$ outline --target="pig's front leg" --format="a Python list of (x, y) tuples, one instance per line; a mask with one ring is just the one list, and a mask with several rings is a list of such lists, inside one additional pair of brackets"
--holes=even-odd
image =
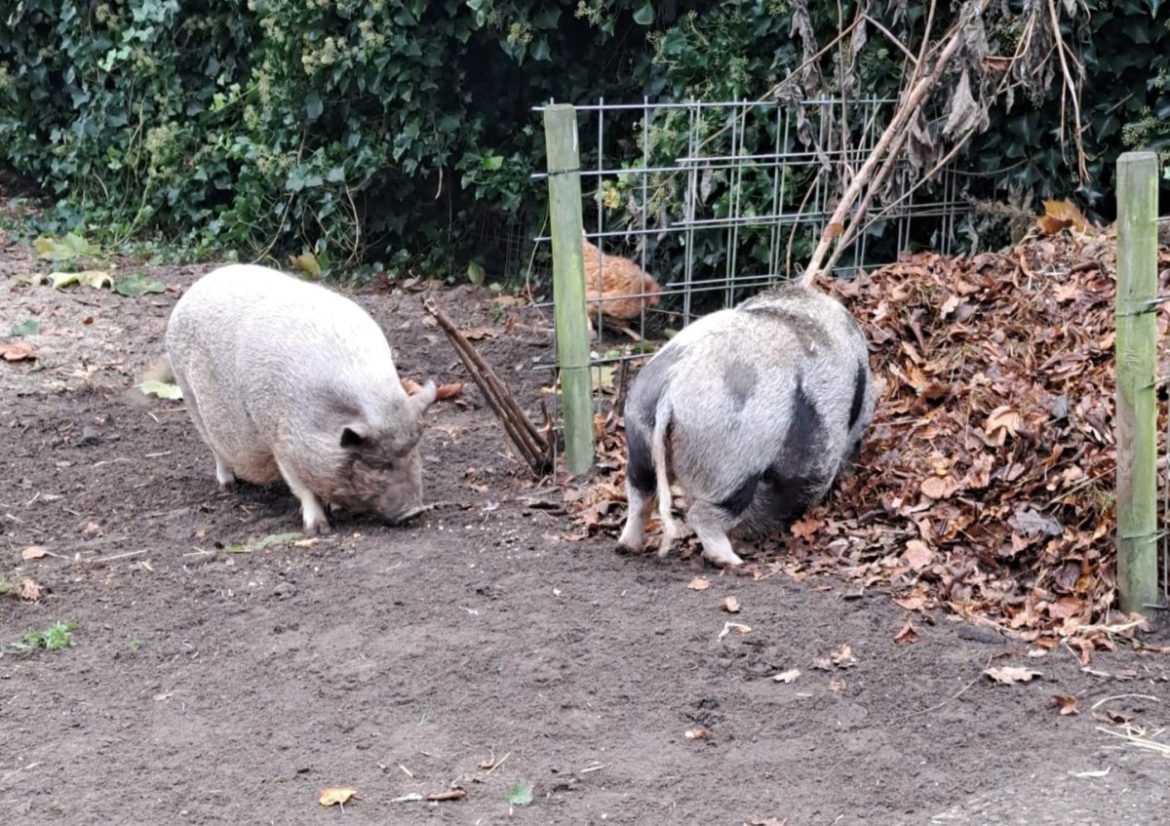
[(303, 531), (306, 536), (313, 536), (328, 533), (330, 528), (324, 509), (316, 495), (292, 472), (289, 463), (281, 461), (278, 457), (277, 464), (282, 476), (292, 492), (301, 503), (303, 518)]

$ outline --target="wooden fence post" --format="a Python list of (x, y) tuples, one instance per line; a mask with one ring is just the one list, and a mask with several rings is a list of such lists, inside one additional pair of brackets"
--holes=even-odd
[(576, 110), (570, 104), (548, 106), (543, 113), (548, 167), (549, 203), (553, 260), (553, 293), (558, 362), (564, 419), (565, 455), (566, 470), (577, 476), (592, 467), (594, 456), (592, 399), (582, 239), (583, 235), (582, 203)]
[(1157, 233), (1158, 161), (1154, 152), (1133, 152), (1122, 154), (1117, 163), (1117, 288), (1115, 308), (1117, 479), (1117, 576), (1121, 610), (1152, 616), (1158, 599), (1157, 536), (1156, 348)]

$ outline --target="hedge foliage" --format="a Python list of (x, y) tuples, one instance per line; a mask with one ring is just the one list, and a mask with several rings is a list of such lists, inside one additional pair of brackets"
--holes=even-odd
[[(543, 189), (528, 178), (543, 166), (543, 136), (531, 106), (549, 99), (572, 101), (751, 97), (762, 94), (800, 64), (807, 34), (827, 43), (855, 6), (795, 0), (683, 4), (637, 0), (17, 0), (0, 27), (0, 166), (34, 180), (56, 203), (51, 216), (64, 228), (81, 226), (112, 241), (151, 232), (182, 244), (191, 252), (234, 250), (244, 257), (315, 250), (337, 261), (375, 261), (447, 275), (492, 255), (484, 245), (509, 225), (532, 234), (543, 222)], [(1088, 0), (1091, 16), (1067, 35), (1086, 71), (1084, 106), (1095, 178), (1081, 194), (1100, 202), (1116, 155), (1130, 145), (1166, 146), (1170, 108), (1166, 71), (1153, 56), (1170, 52), (1167, 7), (1158, 0)], [(1000, 173), (985, 184), (991, 195), (1010, 186), (1033, 197), (1066, 196), (1076, 185), (1057, 135), (1060, 89), (1043, 99), (1016, 103), (969, 150), (971, 167)], [(861, 93), (894, 91), (902, 54), (874, 39), (864, 52)], [(911, 0), (906, 19), (916, 21), (926, 6)]]

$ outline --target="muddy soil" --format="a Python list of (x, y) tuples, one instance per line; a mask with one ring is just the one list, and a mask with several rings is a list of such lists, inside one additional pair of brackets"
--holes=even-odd
[[(179, 403), (144, 397), (132, 383), (159, 354), (166, 316), (183, 288), (210, 266), (136, 267), (168, 292), (131, 298), (87, 287), (58, 290), (28, 280), (47, 270), (24, 244), (0, 236), (0, 341), (14, 324), (34, 317), (36, 361), (0, 363), (0, 574), (11, 583), (28, 576), (44, 588), (38, 602), (0, 596), (0, 811), (5, 823), (782, 824), (793, 826), (888, 824), (1156, 824), (1170, 823), (1170, 756), (1139, 745), (1142, 732), (1156, 748), (1170, 719), (1168, 658), (1124, 649), (1096, 656), (1086, 671), (1061, 647), (1032, 658), (1028, 647), (938, 614), (916, 621), (918, 642), (897, 644), (907, 614), (885, 595), (831, 577), (750, 579), (714, 571), (692, 555), (620, 557), (607, 537), (580, 539), (556, 486), (531, 482), (477, 391), (469, 385), (461, 404), (437, 404), (423, 443), (429, 497), (437, 506), (416, 523), (399, 529), (338, 512), (332, 534), (311, 545), (254, 543), (300, 527), (297, 503), (282, 485), (218, 492), (211, 460)], [(477, 344), (534, 413), (550, 376), (532, 365), (549, 357), (549, 320), (522, 307), (495, 305), (487, 292), (463, 289), (438, 294), (457, 323), (491, 329)], [(354, 295), (385, 327), (408, 377), (465, 380), (452, 349), (419, 309), (419, 294), (374, 285)], [(10, 644), (60, 620), (77, 624), (70, 649), (20, 654)], [(980, 675), (988, 665), (1023, 665), (1042, 673), (1027, 684), (999, 685)], [(317, 804), (326, 786), (358, 790), (343, 811)], [(530, 805), (510, 805), (507, 793), (523, 780), (533, 786)], [(856, 663), (817, 666), (846, 643)], [(1057, 696), (1075, 697), (1076, 715), (1060, 715)], [(720, 607), (733, 594), (742, 606), (734, 617)], [(801, 675), (788, 684), (773, 677), (793, 668)], [(451, 801), (419, 799), (456, 788)], [(697, 575), (711, 583), (705, 591), (687, 587)], [(51, 555), (21, 559), (30, 545)]]

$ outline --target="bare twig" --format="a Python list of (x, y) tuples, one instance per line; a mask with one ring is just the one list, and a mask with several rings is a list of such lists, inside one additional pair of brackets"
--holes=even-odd
[(894, 719), (891, 724), (896, 724), (939, 709), (959, 698), (982, 678), (984, 672), (990, 664), (994, 657), (989, 657), (975, 677), (954, 694), (940, 702), (931, 706)]
[(1157, 702), (1161, 702), (1160, 698), (1150, 695), (1129, 693), (1113, 695), (1102, 698), (1093, 704), (1089, 710), (1095, 710), (1105, 703), (1119, 699), (1134, 698), (1150, 700)]
[(552, 445), (524, 413), (508, 389), (488, 364), (437, 305), (432, 297), (423, 300), (424, 310), (434, 318), (451, 342), (461, 360), (522, 457), (537, 476), (545, 475), (552, 466)]
[(1082, 120), (1080, 111), (1079, 92), (1070, 72), (1066, 58), (1067, 47), (1060, 33), (1059, 19), (1054, 0), (1048, 0), (1048, 9), (1057, 51), (1064, 81), (1061, 96), (1061, 134), (1063, 139), (1065, 126), (1064, 103), (1066, 95), (1072, 99), (1075, 120), (1073, 132), (1074, 142), (1077, 149), (1079, 178), (1082, 182), (1088, 179), (1086, 159), (1081, 137), (1081, 124)]

